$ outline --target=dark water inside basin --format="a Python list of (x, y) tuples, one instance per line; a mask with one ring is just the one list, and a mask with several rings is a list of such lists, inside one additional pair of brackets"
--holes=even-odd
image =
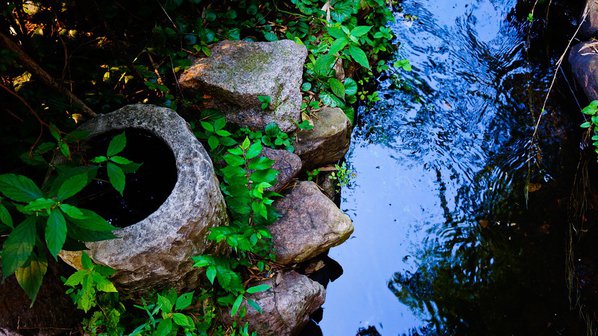
[[(177, 171), (175, 158), (173, 152), (165, 142), (149, 131), (135, 128), (124, 129), (127, 141), (124, 150), (117, 154), (141, 165), (134, 173), (127, 173), (124, 191), (122, 196), (113, 188), (108, 179), (105, 166), (99, 169), (97, 178), (86, 187), (79, 195), (79, 205), (97, 212), (113, 225), (119, 227), (125, 227), (136, 223), (144, 219), (157, 210), (166, 200), (171, 193), (177, 181)], [(123, 130), (115, 130), (93, 137), (87, 142), (88, 150), (87, 154), (89, 158), (105, 154), (109, 144), (112, 139), (123, 132)]]
[[(570, 139), (564, 129), (575, 129), (579, 110), (563, 87), (555, 87), (555, 98), (549, 101), (538, 141), (532, 141), (534, 126), (551, 81), (555, 62), (575, 29), (575, 19), (581, 11), (581, 2), (551, 3), (553, 21), (544, 26), (527, 22), (526, 18), (533, 4), (524, 1), (462, 0), (404, 0), (392, 28), (401, 44), (396, 59), (408, 58), (413, 66), (413, 73), (397, 69), (380, 83), (380, 101), (364, 111), (355, 131), (347, 162), (357, 174), (350, 186), (343, 190), (341, 207), (354, 221), (355, 233), (346, 243), (330, 251), (330, 256), (342, 265), (345, 274), (328, 287), (321, 327), (324, 335), (583, 335), (587, 325), (571, 307), (566, 259), (568, 223), (566, 208), (578, 152), (576, 139)], [(539, 6), (536, 15), (546, 15), (546, 7)], [(558, 41), (548, 47), (545, 38)]]

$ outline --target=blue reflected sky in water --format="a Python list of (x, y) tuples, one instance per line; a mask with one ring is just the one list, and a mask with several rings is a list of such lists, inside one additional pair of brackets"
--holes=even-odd
[[(516, 173), (526, 167), (528, 146), (533, 120), (526, 105), (527, 83), (540, 94), (546, 90), (545, 74), (529, 68), (524, 59), (524, 26), (509, 20), (517, 1), (460, 0), (448, 1), (407, 0), (403, 2), (403, 14), (410, 14), (415, 20), (399, 15), (393, 29), (402, 43), (398, 58), (407, 57), (413, 65), (413, 73), (394, 70), (402, 78), (382, 82), (381, 101), (368, 111), (354, 133), (353, 144), (346, 160), (357, 174), (350, 187), (343, 190), (342, 209), (354, 220), (355, 232), (348, 242), (331, 250), (330, 256), (343, 266), (345, 274), (328, 287), (323, 320), (320, 324), (325, 335), (354, 335), (359, 327), (375, 326), (382, 335), (396, 335), (424, 325), (429, 316), (414, 313), (410, 308), (400, 303), (386, 285), (396, 272), (416, 271), (421, 259), (427, 245), (443, 238), (439, 233), (446, 227), (475, 225), (477, 220), (493, 212), (496, 202), (519, 190), (512, 190), (513, 180), (522, 176)], [(401, 84), (413, 87), (409, 93), (396, 87)]]

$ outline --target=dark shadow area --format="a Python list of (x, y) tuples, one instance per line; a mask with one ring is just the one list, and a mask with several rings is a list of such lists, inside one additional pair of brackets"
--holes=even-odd
[[(97, 178), (79, 194), (79, 206), (93, 210), (105, 218), (114, 226), (125, 227), (136, 223), (144, 219), (159, 208), (171, 193), (177, 180), (177, 170), (174, 155), (166, 143), (148, 131), (139, 129), (126, 129), (127, 144), (123, 152), (117, 154), (138, 163), (142, 163), (141, 167), (134, 173), (126, 175), (126, 185), (122, 196), (110, 185), (105, 168), (99, 169)], [(105, 133), (92, 138), (88, 142), (89, 149), (87, 153), (89, 159), (99, 155), (105, 155), (108, 145), (112, 138), (123, 131), (119, 130)]]

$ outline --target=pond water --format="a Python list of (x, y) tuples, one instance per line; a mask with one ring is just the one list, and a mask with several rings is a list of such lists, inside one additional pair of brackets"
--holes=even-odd
[[(561, 128), (576, 125), (557, 116), (578, 111), (577, 106), (568, 106), (573, 98), (551, 99), (540, 135), (551, 139), (542, 143), (540, 152), (531, 140), (536, 120), (549, 87), (558, 53), (541, 42), (533, 43), (545, 27), (535, 24), (531, 31), (527, 17), (532, 3), (512, 0), (403, 0), (397, 12), (397, 22), (391, 24), (400, 44), (396, 59), (409, 58), (414, 70), (391, 69), (392, 74), (380, 80), (380, 101), (363, 111), (355, 130), (347, 162), (356, 175), (342, 193), (341, 208), (354, 220), (355, 232), (345, 244), (331, 250), (329, 255), (343, 266), (344, 274), (328, 286), (321, 328), (324, 335), (585, 335), (585, 325), (570, 307), (566, 267), (567, 216), (564, 210), (570, 190), (567, 168), (577, 161), (576, 140), (569, 141)], [(560, 19), (550, 21), (561, 52), (580, 12), (580, 4), (554, 2), (551, 9)]]

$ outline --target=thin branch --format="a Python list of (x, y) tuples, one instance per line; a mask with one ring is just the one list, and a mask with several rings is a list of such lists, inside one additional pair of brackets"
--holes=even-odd
[(43, 132), (44, 126), (49, 128), (49, 125), (43, 121), (39, 115), (35, 111), (27, 102), (27, 101), (18, 94), (6, 86), (0, 81), (0, 88), (4, 89), (8, 93), (18, 99), (27, 109), (34, 117), (40, 125), (40, 130), (38, 136), (36, 140), (30, 149), (30, 154), (37, 145), (41, 139)]
[(556, 66), (553, 77), (550, 84), (549, 89), (546, 95), (539, 115), (536, 123), (534, 127), (534, 131), (532, 137), (534, 139), (537, 135), (538, 129), (547, 104), (551, 93), (556, 81), (558, 74), (566, 55), (579, 32), (589, 13), (589, 7), (586, 7), (582, 19), (575, 32), (569, 41), (563, 53), (557, 61)]
[(31, 72), (39, 77), (44, 83), (60, 92), (69, 98), (74, 103), (79, 106), (84, 113), (94, 118), (97, 114), (70, 91), (55, 80), (15, 43), (8, 37), (4, 33), (0, 32), (0, 43), (6, 46), (10, 50), (15, 53), (19, 61)]

